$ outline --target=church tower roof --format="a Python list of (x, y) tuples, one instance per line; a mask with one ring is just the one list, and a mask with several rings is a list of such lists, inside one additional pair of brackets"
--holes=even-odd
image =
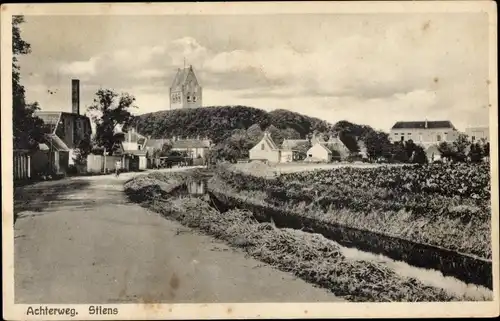
[(192, 65), (189, 66), (182, 69), (178, 68), (176, 75), (171, 86), (171, 88), (175, 88), (183, 85), (186, 84), (189, 74), (193, 73), (194, 78), (196, 79)]

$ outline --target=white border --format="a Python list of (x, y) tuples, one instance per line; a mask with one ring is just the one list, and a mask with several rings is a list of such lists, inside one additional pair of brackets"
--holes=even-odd
[(1, 6), (1, 29), (2, 53), (1, 57), (2, 83), (1, 93), (2, 145), (2, 212), (3, 234), (3, 293), (4, 319), (27, 320), (43, 319), (48, 320), (68, 319), (68, 316), (56, 317), (50, 316), (34, 317), (26, 315), (27, 304), (14, 304), (13, 233), (12, 153), (11, 66), (11, 16), (16, 14), (31, 15), (171, 15), (186, 14), (192, 15), (275, 14), (339, 13), (413, 13), (486, 12), (489, 18), (489, 63), (490, 125), (492, 184), (492, 238), (494, 294), (494, 302), (422, 303), (316, 303), (200, 304), (130, 304), (104, 305), (108, 307), (118, 307), (120, 312), (117, 316), (88, 315), (88, 305), (50, 305), (50, 307), (67, 307), (76, 308), (79, 313), (74, 319), (152, 319), (281, 318), (384, 317), (388, 318), (405, 317), (442, 317), (499, 316), (499, 311), (498, 220), (498, 130), (496, 121), (498, 116), (497, 69), (497, 28), (496, 3), (491, 1), (459, 1), (375, 2), (307, 2), (270, 3), (196, 3), (142, 4), (138, 3), (92, 4), (10, 4)]

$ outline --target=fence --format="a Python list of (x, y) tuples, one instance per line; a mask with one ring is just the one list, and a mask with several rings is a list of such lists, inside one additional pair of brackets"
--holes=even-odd
[(14, 150), (13, 159), (13, 175), (14, 181), (28, 179), (31, 177), (31, 160), (30, 156), (26, 151)]
[(87, 173), (94, 173), (111, 172), (115, 170), (115, 165), (117, 161), (121, 160), (121, 166), (122, 170), (129, 170), (130, 161), (129, 158), (121, 156), (107, 156), (91, 154), (87, 156)]

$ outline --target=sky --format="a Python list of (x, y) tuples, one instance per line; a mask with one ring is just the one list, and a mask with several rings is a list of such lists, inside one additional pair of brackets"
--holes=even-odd
[(203, 106), (243, 105), (269, 110), (286, 109), (333, 122), (345, 120), (388, 131), (396, 121), (433, 120), (450, 120), (459, 129), (488, 124), (488, 16), (482, 13), (396, 14), (379, 14), (330, 14), (228, 15), (86, 16), (26, 16), (26, 23), (21, 26), (22, 37), (31, 44), (32, 53), (20, 58), (22, 82), (25, 86), (28, 101), (38, 101), (42, 110), (71, 111), (71, 78), (79, 78), (81, 83), (81, 111), (91, 104), (97, 90), (104, 87), (136, 96), (137, 114), (169, 109), (169, 87), (178, 68), (182, 68), (185, 60), (187, 65), (192, 65), (203, 89)]

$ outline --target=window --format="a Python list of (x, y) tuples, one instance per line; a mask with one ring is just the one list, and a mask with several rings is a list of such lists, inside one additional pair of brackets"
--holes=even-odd
[(265, 150), (265, 145), (263, 144), (261, 144), (261, 150)]
[(475, 136), (472, 136), (472, 142), (476, 141), (475, 140)]
[(407, 135), (411, 136), (413, 134), (409, 133)]
[(401, 142), (404, 142), (404, 136), (401, 136), (401, 140), (400, 138)]
[(194, 94), (192, 98), (194, 103), (195, 102), (197, 101), (197, 98)]
[(399, 133), (395, 133), (395, 135), (399, 135)]
[(441, 135), (437, 135), (437, 141), (440, 142), (441, 140)]

